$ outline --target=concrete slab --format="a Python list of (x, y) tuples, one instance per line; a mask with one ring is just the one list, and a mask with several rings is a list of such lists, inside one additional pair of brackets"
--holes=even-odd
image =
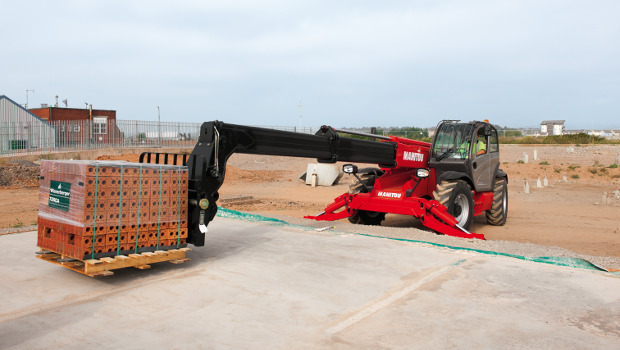
[(85, 347), (142, 349), (149, 348), (513, 348), (616, 349), (620, 343), (620, 277), (611, 274), (548, 265), (502, 257), (436, 248), (420, 244), (353, 235), (302, 231), (291, 227), (260, 224), (218, 218), (211, 224), (206, 246), (190, 252), (191, 262), (180, 265), (157, 263), (149, 270), (124, 269), (109, 277), (90, 278), (34, 258), (36, 232), (0, 236), (4, 253), (0, 258), (0, 349), (81, 349)]

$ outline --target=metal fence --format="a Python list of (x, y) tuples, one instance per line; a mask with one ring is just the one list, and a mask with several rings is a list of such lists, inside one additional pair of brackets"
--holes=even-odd
[[(78, 121), (55, 121), (47, 123), (39, 121), (30, 123), (0, 122), (0, 156), (16, 156), (24, 154), (42, 154), (59, 152), (119, 148), (192, 148), (196, 143), (202, 123), (161, 122), (120, 120), (116, 121), (96, 121), (82, 120)], [(304, 133), (313, 133), (313, 127), (284, 127), (260, 126), (265, 128)]]

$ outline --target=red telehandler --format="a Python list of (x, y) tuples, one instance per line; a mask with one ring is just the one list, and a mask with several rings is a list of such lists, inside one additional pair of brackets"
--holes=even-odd
[[(427, 227), (439, 233), (459, 237), (484, 239), (484, 235), (468, 232), (473, 216), (486, 213), (487, 223), (494, 225), (505, 225), (508, 207), (507, 174), (500, 169), (498, 135), (496, 129), (487, 122), (460, 123), (454, 120), (447, 120), (439, 123), (432, 143), (391, 136), (387, 137), (341, 130), (324, 126), (314, 135), (223, 123), (216, 120), (202, 124), (197, 144), (190, 155), (149, 152), (141, 153), (140, 162), (184, 165), (188, 167), (189, 178), (188, 243), (203, 247), (208, 224), (215, 217), (217, 210), (218, 190), (224, 181), (227, 159), (235, 152), (241, 153), (316, 158), (320, 163), (348, 162), (378, 164), (378, 168), (359, 169), (355, 164), (344, 164), (343, 171), (356, 177), (358, 182), (349, 192), (338, 197), (319, 214), (305, 218), (320, 220), (335, 220), (347, 218), (354, 223), (378, 226), (385, 218), (386, 212), (415, 216)], [(344, 137), (347, 134), (369, 138)]]

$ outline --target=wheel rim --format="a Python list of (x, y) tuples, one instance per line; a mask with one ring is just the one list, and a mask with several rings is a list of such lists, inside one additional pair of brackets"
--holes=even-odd
[[(508, 213), (507, 212), (507, 191), (505, 187), (504, 186), (503, 193), (503, 198), (502, 203), (503, 213)], [(507, 214), (503, 214), (505, 215)]]
[(469, 206), (469, 202), (465, 194), (461, 194), (463, 193), (457, 195), (454, 201), (454, 206), (453, 215), (458, 222), (459, 225), (462, 226), (465, 224), (469, 216), (469, 212), (470, 210)]

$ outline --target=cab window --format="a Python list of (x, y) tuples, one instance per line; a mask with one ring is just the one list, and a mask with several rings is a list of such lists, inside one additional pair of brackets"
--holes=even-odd
[(494, 129), (492, 129), (491, 135), (489, 138), (489, 149), (488, 147), (489, 152), (499, 152), (499, 148), (498, 137), (497, 131)]
[(479, 128), (477, 131), (475, 140), (474, 141), (474, 146), (472, 150), (474, 158), (476, 156), (480, 156), (486, 154), (487, 152), (488, 147), (487, 138), (484, 134), (484, 128)]

